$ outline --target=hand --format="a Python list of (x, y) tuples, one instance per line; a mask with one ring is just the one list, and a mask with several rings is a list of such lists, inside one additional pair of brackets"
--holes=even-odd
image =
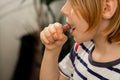
[(67, 41), (67, 37), (63, 32), (63, 26), (59, 23), (53, 23), (55, 24), (51, 24), (47, 27), (40, 33), (40, 37), (42, 42), (45, 46), (45, 48), (49, 50), (53, 50), (57, 49), (62, 48), (63, 44)]

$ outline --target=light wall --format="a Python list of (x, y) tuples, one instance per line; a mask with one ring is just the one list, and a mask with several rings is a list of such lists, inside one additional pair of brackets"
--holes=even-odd
[[(38, 28), (36, 23), (35, 20), (36, 16), (33, 5), (33, 1), (31, 0), (26, 0), (26, 2), (22, 4), (20, 4), (22, 0), (0, 0), (0, 80), (10, 80), (12, 75), (15, 68), (16, 63), (18, 58), (18, 54), (20, 45), (20, 37), (23, 35), (28, 33), (29, 32)], [(35, 27), (32, 27), (33, 26)]]
[[(33, 0), (25, 0), (27, 1), (22, 4), (21, 3), (22, 0), (0, 0), (0, 80), (10, 80), (16, 65), (17, 59), (18, 61), (18, 56), (20, 45), (20, 37), (28, 33), (29, 32), (31, 32), (38, 29), (38, 26), (36, 22), (36, 15), (33, 4)], [(59, 3), (59, 2), (55, 4), (51, 4), (53, 5), (51, 6), (56, 14), (57, 14), (61, 13), (59, 12), (60, 10), (60, 6), (66, 1), (64, 0), (60, 0), (63, 1)]]

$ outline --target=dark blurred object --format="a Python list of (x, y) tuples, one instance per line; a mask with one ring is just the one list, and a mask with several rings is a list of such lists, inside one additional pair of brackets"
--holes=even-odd
[[(38, 37), (34, 34), (26, 34), (28, 35), (24, 35), (21, 39), (21, 44), (19, 56), (17, 65), (13, 76), (12, 80), (39, 80), (39, 75), (40, 61), (41, 60), (39, 48), (39, 41)], [(37, 67), (36, 65), (37, 63)]]
[(43, 3), (47, 5), (50, 5), (52, 2), (57, 1), (59, 0), (40, 0), (42, 4)]
[(73, 38), (70, 34), (69, 36), (69, 31), (66, 31), (65, 33), (68, 37), (68, 39), (64, 45), (63, 45), (59, 58), (58, 62), (59, 62), (70, 52), (72, 45), (73, 47), (74, 42)]

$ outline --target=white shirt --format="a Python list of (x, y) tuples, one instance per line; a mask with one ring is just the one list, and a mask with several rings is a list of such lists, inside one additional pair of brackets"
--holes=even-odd
[(75, 43), (75, 44), (68, 55), (59, 63), (59, 68), (62, 75), (70, 79), (71, 80), (120, 80), (120, 59), (110, 62), (105, 63), (101, 63), (93, 61), (91, 55), (94, 48), (94, 42), (92, 41), (88, 41), (90, 42), (80, 43), (82, 44)]

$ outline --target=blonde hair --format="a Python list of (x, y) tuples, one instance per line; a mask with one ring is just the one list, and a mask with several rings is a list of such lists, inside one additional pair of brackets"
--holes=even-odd
[[(102, 8), (103, 0), (69, 0), (71, 5), (75, 11), (76, 11), (76, 10), (80, 12), (82, 16), (87, 22), (89, 25), (88, 32), (91, 31), (96, 28), (97, 24), (98, 25), (101, 18), (102, 12)], [(110, 43), (116, 42), (120, 42), (120, 0), (116, 0), (118, 1), (118, 5), (115, 13), (111, 19), (109, 26), (110, 27), (107, 27), (104, 31), (105, 36), (107, 36), (107, 41)]]

